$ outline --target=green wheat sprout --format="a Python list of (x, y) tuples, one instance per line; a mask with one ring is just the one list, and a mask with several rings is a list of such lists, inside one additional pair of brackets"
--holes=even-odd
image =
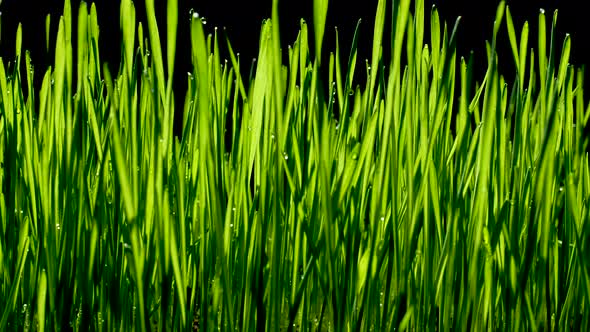
[[(571, 38), (556, 36), (557, 11), (548, 27), (542, 10), (534, 27), (539, 40), (529, 39), (529, 23), (516, 27), (506, 4), (499, 4), (485, 59), (461, 58), (456, 52), (458, 21), (449, 30), (434, 6), (428, 13), (423, 0), (379, 1), (376, 9), (371, 57), (364, 66), (357, 60), (358, 28), (350, 49), (340, 48), (338, 31), (325, 31), (329, 0), (314, 0), (313, 30), (302, 19), (297, 39), (290, 46), (280, 39), (278, 0), (273, 1), (271, 18), (262, 22), (257, 59), (248, 78), (243, 75), (243, 62), (220, 29), (207, 31), (199, 14), (190, 13), (190, 44), (178, 49), (191, 54), (192, 70), (186, 76), (186, 91), (173, 90), (177, 48), (178, 0), (168, 0), (166, 22), (156, 22), (154, 0), (145, 0), (147, 22), (137, 22), (132, 0), (120, 0), (121, 61), (117, 74), (101, 61), (96, 6), (80, 2), (76, 23), (70, 0), (65, 0), (54, 45), (47, 28), (47, 47), (55, 51), (55, 63), (49, 68), (33, 67), (29, 53), (22, 51), (22, 27), (17, 28), (15, 56), (0, 63), (0, 330), (83, 330), (114, 331), (183, 330), (266, 331), (581, 330), (590, 327), (590, 173), (585, 133), (590, 107), (584, 104), (583, 71), (569, 64)], [(497, 43), (509, 43), (513, 58), (498, 58)], [(182, 116), (182, 134), (173, 135), (174, 117)], [(485, 77), (475, 77), (474, 68), (488, 60)], [(499, 70), (512, 63), (516, 69), (506, 81)], [(334, 38), (336, 49), (323, 49), (324, 38)], [(496, 40), (500, 29), (506, 29), (509, 40)], [(43, 74), (40, 89), (33, 86), (33, 77)], [(391, 58), (384, 57), (384, 45), (391, 45)], [(185, 96), (183, 105), (174, 104), (178, 95)]]

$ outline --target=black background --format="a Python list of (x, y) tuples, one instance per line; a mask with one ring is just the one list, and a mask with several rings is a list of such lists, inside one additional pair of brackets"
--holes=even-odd
[[(225, 28), (235, 51), (240, 53), (244, 70), (249, 69), (248, 62), (257, 55), (259, 33), (262, 20), (270, 16), (272, 0), (241, 1), (237, 0), (179, 0), (179, 17), (175, 85), (176, 98), (179, 102), (183, 100), (187, 77), (184, 73), (190, 70), (189, 12), (191, 8), (207, 19), (206, 29), (212, 33), (214, 27)], [(53, 54), (45, 51), (45, 16), (51, 12), (52, 42), (54, 42), (59, 17), (63, 8), (63, 0), (30, 1), (24, 0), (2, 0), (0, 7), (1, 15), (0, 54), (5, 61), (13, 59), (16, 28), (19, 22), (23, 22), (23, 47), (30, 50), (36, 70), (36, 84), (40, 83), (45, 68), (53, 62)], [(518, 37), (524, 21), (528, 20), (530, 29), (529, 47), (537, 48), (537, 32), (539, 8), (545, 8), (547, 24), (550, 28), (554, 10), (559, 8), (557, 42), (560, 50), (566, 32), (572, 36), (572, 51), (571, 62), (577, 65), (590, 63), (590, 51), (588, 45), (588, 15), (581, 5), (582, 1), (534, 0), (514, 0), (506, 2), (510, 6)], [(446, 21), (450, 31), (458, 15), (462, 17), (459, 29), (458, 49), (459, 55), (466, 56), (473, 50), (475, 57), (477, 79), (481, 81), (486, 66), (485, 41), (491, 38), (494, 18), (498, 0), (425, 0), (425, 8), (427, 15), (433, 3), (438, 7), (442, 22)], [(356, 23), (362, 18), (358, 60), (364, 62), (370, 55), (375, 11), (378, 0), (348, 1), (330, 0), (328, 18), (324, 40), (324, 55), (334, 49), (334, 26), (338, 27), (341, 43), (343, 47), (342, 60), (345, 64)], [(102, 60), (108, 62), (112, 72), (117, 70), (120, 57), (119, 0), (96, 0), (100, 27), (100, 49)], [(280, 21), (283, 48), (295, 41), (299, 27), (299, 19), (304, 18), (310, 26), (310, 39), (312, 35), (312, 0), (282, 0), (280, 7)], [(499, 38), (501, 68), (508, 81), (515, 75), (504, 23)], [(156, 0), (156, 12), (162, 41), (165, 42), (166, 0)], [(136, 0), (137, 19), (145, 23), (144, 0)], [(72, 0), (72, 12), (75, 20), (79, 1)]]

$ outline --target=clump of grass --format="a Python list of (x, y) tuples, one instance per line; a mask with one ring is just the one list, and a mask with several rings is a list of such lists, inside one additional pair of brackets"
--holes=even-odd
[[(321, 330), (578, 329), (590, 325), (589, 226), (590, 173), (584, 131), (590, 112), (584, 101), (582, 73), (568, 63), (572, 40), (567, 35), (560, 48), (555, 34), (556, 12), (548, 30), (544, 11), (538, 15), (538, 40), (529, 40), (528, 22), (517, 33), (508, 8), (501, 2), (487, 47), (488, 69), (484, 78), (473, 77), (474, 59), (459, 58), (455, 48), (457, 23), (450, 33), (434, 7), (427, 15), (423, 0), (379, 1), (376, 11), (372, 55), (365, 68), (358, 69), (356, 39), (348, 51), (337, 45), (325, 62), (320, 62), (328, 0), (314, 0), (314, 55), (310, 51), (308, 26), (303, 20), (296, 42), (287, 48), (279, 38), (278, 1), (273, 1), (272, 18), (263, 22), (255, 71), (248, 79), (240, 75), (241, 60), (216, 29), (208, 36), (198, 15), (191, 13), (191, 49), (193, 70), (189, 73), (184, 105), (175, 105), (172, 85), (176, 47), (177, 0), (168, 0), (166, 51), (162, 49), (152, 0), (146, 0), (147, 26), (137, 21), (132, 1), (121, 0), (122, 60), (115, 76), (100, 60), (96, 5), (79, 4), (77, 27), (72, 26), (72, 6), (66, 0), (55, 47), (55, 65), (45, 71), (40, 90), (33, 88), (34, 69), (28, 52), (21, 53), (21, 31), (19, 27), (14, 60), (0, 64), (0, 329), (145, 330)], [(516, 64), (514, 84), (509, 86), (497, 70), (510, 61)], [(497, 58), (496, 42), (510, 42), (514, 59)], [(182, 136), (174, 137), (171, 124), (182, 113)], [(367, 71), (366, 85), (356, 86), (354, 76), (360, 70)], [(391, 38), (391, 59), (382, 57), (384, 38)], [(500, 28), (507, 28), (509, 41), (495, 40)], [(328, 85), (322, 85), (319, 68), (328, 68)], [(218, 49), (226, 42), (229, 62), (224, 62)], [(385, 24), (392, 24), (392, 36), (383, 35)], [(424, 35), (425, 24), (430, 24), (430, 36)], [(288, 61), (282, 64), (282, 52), (288, 52)]]

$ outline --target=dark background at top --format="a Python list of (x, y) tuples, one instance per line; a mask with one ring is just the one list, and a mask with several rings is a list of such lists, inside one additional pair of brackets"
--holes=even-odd
[[(272, 0), (215, 0), (179, 0), (179, 19), (175, 82), (177, 104), (183, 100), (186, 87), (186, 72), (190, 70), (189, 11), (192, 8), (207, 19), (206, 29), (212, 33), (214, 27), (225, 27), (235, 51), (241, 54), (243, 72), (247, 74), (251, 59), (257, 55), (259, 33), (262, 20), (270, 16)], [(23, 22), (23, 46), (30, 50), (36, 70), (36, 84), (39, 84), (46, 67), (53, 62), (53, 54), (45, 52), (45, 16), (51, 12), (52, 42), (54, 42), (59, 18), (63, 8), (63, 0), (28, 1), (24, 0), (3, 0), (0, 6), (1, 18), (0, 55), (6, 60), (13, 60), (15, 33), (18, 23)], [(530, 28), (529, 47), (538, 48), (536, 35), (539, 9), (546, 9), (547, 26), (551, 27), (553, 11), (559, 8), (557, 43), (560, 51), (566, 31), (572, 36), (572, 51), (571, 62), (577, 65), (590, 63), (590, 52), (588, 44), (587, 12), (581, 8), (581, 1), (551, 0), (513, 0), (507, 2), (511, 9), (518, 37), (523, 24), (528, 19)], [(442, 21), (446, 21), (450, 32), (457, 16), (462, 16), (459, 32), (458, 47), (459, 55), (468, 56), (471, 50), (475, 51), (476, 78), (481, 81), (486, 66), (485, 41), (491, 38), (493, 22), (498, 0), (425, 0), (425, 11), (428, 16), (432, 5), (436, 4)], [(328, 18), (324, 40), (324, 55), (334, 50), (334, 26), (338, 27), (342, 49), (342, 62), (346, 63), (352, 36), (358, 19), (362, 19), (359, 47), (359, 69), (364, 68), (364, 60), (370, 57), (375, 10), (378, 0), (348, 1), (330, 0)], [(102, 60), (108, 62), (112, 72), (117, 70), (120, 57), (119, 0), (97, 0), (100, 29), (100, 48)], [(281, 0), (280, 21), (283, 48), (295, 41), (298, 31), (300, 18), (304, 18), (310, 27), (310, 40), (312, 36), (312, 0)], [(501, 69), (508, 80), (515, 76), (504, 21), (499, 38)], [(155, 0), (161, 39), (165, 41), (166, 0)], [(137, 19), (142, 21), (146, 29), (144, 0), (135, 0)], [(76, 19), (79, 1), (72, 0), (72, 16)], [(359, 70), (359, 74), (363, 75), (364, 70)]]

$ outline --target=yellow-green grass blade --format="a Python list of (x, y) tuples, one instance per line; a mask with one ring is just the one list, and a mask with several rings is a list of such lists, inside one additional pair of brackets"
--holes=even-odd
[(327, 14), (328, 10), (329, 0), (313, 0), (313, 21), (315, 41), (315, 46), (316, 58), (319, 64), (321, 61), (322, 47), (324, 35)]

